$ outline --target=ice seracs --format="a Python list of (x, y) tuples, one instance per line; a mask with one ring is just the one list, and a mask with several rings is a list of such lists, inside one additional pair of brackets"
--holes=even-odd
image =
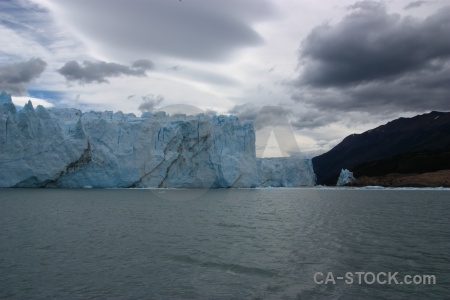
[(350, 171), (346, 169), (342, 169), (337, 182), (336, 185), (337, 186), (343, 186), (345, 185), (353, 182), (356, 181), (355, 177), (353, 176), (353, 172)]
[(141, 117), (120, 112), (82, 112), (76, 109), (47, 109), (42, 106), (33, 107), (30, 101), (19, 112), (13, 103), (9, 94), (0, 93), (0, 187), (49, 187), (82, 188), (87, 187), (100, 188), (125, 187), (216, 188), (271, 186), (311, 186), (315, 184), (315, 177), (310, 160), (295, 158), (273, 158), (256, 160), (255, 149), (255, 133), (252, 122), (240, 122), (236, 116), (180, 115), (170, 116), (163, 112), (153, 113), (146, 113)]
[(84, 113), (75, 109), (47, 109), (39, 105), (35, 110), (30, 101), (18, 113), (9, 94), (1, 93), (0, 98), (0, 187), (53, 187), (82, 188), (86, 186), (99, 187), (174, 187), (185, 188), (252, 187), (256, 186), (255, 137), (252, 123), (241, 123), (235, 116), (209, 116), (203, 115), (170, 117), (163, 113), (148, 115), (143, 119), (131, 114), (104, 112), (92, 112)]
[(80, 125), (74, 127), (74, 132), (66, 133), (61, 127), (61, 123), (57, 117), (51, 115), (44, 107), (40, 106), (34, 109), (32, 103), (28, 102), (18, 113), (8, 94), (0, 94), (0, 101), (2, 112), (0, 116), (0, 187), (24, 186), (28, 187), (45, 185), (65, 172), (65, 167), (76, 161), (87, 147), (87, 139)]

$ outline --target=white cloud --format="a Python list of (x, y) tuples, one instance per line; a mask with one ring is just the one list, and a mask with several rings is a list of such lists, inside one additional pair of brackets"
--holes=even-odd
[(15, 105), (18, 106), (22, 106), (22, 107), (30, 101), (31, 101), (34, 107), (41, 105), (47, 108), (55, 107), (54, 106), (54, 104), (49, 102), (46, 100), (38, 98), (31, 97), (17, 96), (12, 96), (12, 100)]
[[(257, 107), (268, 105), (281, 105), (290, 112), (290, 121), (306, 127), (294, 132), (302, 152), (324, 151), (350, 133), (360, 132), (387, 120), (370, 114), (370, 106), (360, 117), (342, 112), (338, 117), (333, 111), (325, 109), (318, 111), (307, 104), (291, 101), (292, 90), (286, 83), (296, 78), (301, 70), (297, 55), (301, 40), (315, 27), (325, 22), (337, 24), (347, 12), (347, 8), (355, 0), (329, 0), (312, 2), (308, 0), (266, 0), (262, 2), (234, 0), (192, 1), (188, 0), (138, 1), (139, 5), (130, 5), (128, 1), (111, 0), (107, 2), (86, 0), (69, 1), (43, 0), (25, 0), (10, 3), (18, 3), (26, 8), (21, 15), (4, 13), (17, 24), (25, 24), (26, 30), (0, 25), (0, 38), (1, 46), (0, 64), (6, 64), (27, 60), (33, 57), (41, 57), (48, 65), (38, 80), (27, 85), (28, 89), (61, 92), (62, 98), (52, 102), (57, 106), (77, 107), (83, 110), (119, 110), (140, 114), (141, 97), (151, 94), (164, 96), (164, 105), (179, 104), (189, 104), (205, 110), (210, 109), (223, 113), (235, 106), (250, 102)], [(56, 72), (68, 61), (101, 60), (128, 66), (134, 61), (143, 58), (153, 61), (156, 67), (144, 77), (131, 77), (109, 78), (108, 84), (68, 85), (64, 77)], [(445, 2), (434, 2), (406, 11), (402, 9), (413, 0), (399, 0), (387, 3), (391, 13), (408, 14), (422, 18), (435, 12)], [(388, 118), (394, 118), (402, 114), (394, 111)], [(135, 100), (126, 101), (129, 95), (136, 95)], [(153, 2), (154, 13), (142, 8), (149, 8)], [(173, 66), (182, 66), (174, 71)], [(200, 30), (192, 30), (196, 25)]]

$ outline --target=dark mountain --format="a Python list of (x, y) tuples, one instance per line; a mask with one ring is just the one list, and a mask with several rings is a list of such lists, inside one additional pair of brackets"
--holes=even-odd
[(335, 185), (341, 169), (346, 168), (354, 172), (355, 177), (362, 176), (377, 176), (392, 173), (418, 173), (431, 172), (450, 168), (450, 112), (433, 112), (427, 114), (419, 115), (412, 118), (400, 118), (361, 134), (354, 134), (347, 137), (339, 144), (330, 151), (312, 159), (314, 170), (317, 176), (317, 184)]

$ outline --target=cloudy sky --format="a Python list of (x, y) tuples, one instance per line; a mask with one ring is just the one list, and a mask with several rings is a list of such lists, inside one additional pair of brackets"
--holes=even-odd
[[(409, 0), (372, 1), (325, 0), (321, 1), (291, 0), (4, 0), (0, 2), (0, 89), (12, 93), (14, 101), (19, 104), (30, 98), (37, 104), (56, 107), (75, 107), (84, 110), (119, 110), (139, 114), (143, 111), (156, 111), (173, 104), (189, 104), (210, 113), (235, 114), (242, 120), (255, 120), (258, 131), (258, 155), (277, 156), (300, 151), (304, 154), (312, 155), (326, 151), (352, 133), (359, 133), (401, 116), (406, 117), (435, 110), (450, 111), (450, 4), (448, 0), (413, 1)], [(278, 148), (271, 132), (275, 123), (286, 130), (273, 130), (282, 149)], [(268, 139), (269, 147), (263, 152)]]

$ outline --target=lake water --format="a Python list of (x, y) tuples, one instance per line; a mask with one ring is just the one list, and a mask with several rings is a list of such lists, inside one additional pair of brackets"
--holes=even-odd
[[(342, 299), (367, 298), (442, 299), (450, 296), (450, 191), (431, 190), (270, 189), (215, 190), (203, 191), (175, 190), (69, 190), (45, 189), (0, 189), (0, 299), (87, 299), (92, 298), (115, 299)], [(399, 281), (406, 275), (435, 275), (435, 285), (375, 284), (338, 281), (334, 284), (315, 284), (315, 272), (331, 273), (335, 276), (358, 272), (399, 272)]]

